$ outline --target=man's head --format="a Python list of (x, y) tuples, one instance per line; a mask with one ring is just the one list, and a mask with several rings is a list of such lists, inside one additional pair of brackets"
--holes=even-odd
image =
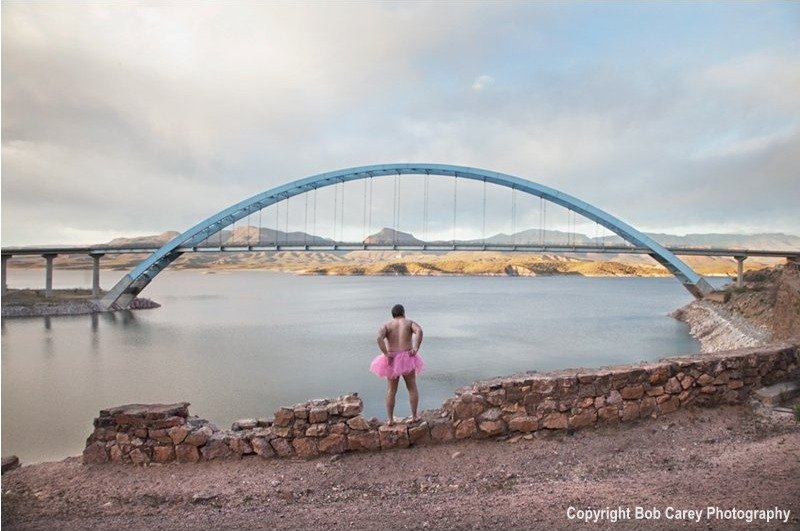
[(405, 315), (405, 311), (403, 305), (399, 304), (397, 304), (392, 307), (391, 311), (392, 317), (396, 318), (399, 317), (404, 317)]

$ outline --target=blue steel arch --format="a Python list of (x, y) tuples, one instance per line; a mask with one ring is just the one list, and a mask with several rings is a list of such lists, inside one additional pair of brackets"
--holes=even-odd
[(179, 248), (196, 246), (212, 235), (255, 212), (296, 195), (335, 184), (379, 176), (408, 174), (449, 176), (482, 181), (518, 190), (570, 209), (607, 228), (635, 246), (646, 247), (652, 251), (651, 256), (679, 279), (692, 294), (699, 298), (713, 289), (708, 283), (671, 252), (646, 235), (616, 217), (573, 196), (543, 185), (517, 177), (497, 172), (474, 168), (442, 164), (414, 163), (394, 163), (351, 168), (324, 173), (294, 181), (258, 194), (231, 206), (200, 222), (161, 247), (120, 280), (117, 284), (100, 302), (106, 309), (127, 307), (131, 300), (161, 271), (181, 255)]

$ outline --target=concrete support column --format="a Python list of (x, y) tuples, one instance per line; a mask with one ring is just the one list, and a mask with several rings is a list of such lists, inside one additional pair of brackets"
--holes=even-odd
[(92, 298), (98, 298), (100, 294), (100, 259), (105, 255), (101, 253), (93, 254), (89, 255), (93, 258), (93, 270), (92, 293)]
[(737, 263), (737, 287), (739, 288), (743, 287), (743, 266), (744, 260), (748, 257), (744, 256), (735, 256)]
[(46, 261), (46, 268), (45, 291), (45, 298), (52, 298), (52, 289), (53, 267), (53, 260), (58, 254), (42, 254)]
[(5, 296), (7, 292), (7, 261), (13, 255), (2, 255), (2, 295)]

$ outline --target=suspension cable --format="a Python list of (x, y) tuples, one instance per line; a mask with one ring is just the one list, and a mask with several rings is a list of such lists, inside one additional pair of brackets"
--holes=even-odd
[(453, 244), (455, 247), (456, 235), (457, 211), (458, 176), (457, 173), (454, 177), (454, 188), (453, 192), (454, 196), (453, 205)]
[(516, 237), (517, 239), (516, 230), (516, 209), (517, 189), (514, 187), (512, 187), (512, 230), (511, 228), (512, 236), (512, 245), (516, 246)]
[(424, 195), (423, 218), (423, 241), (427, 242), (428, 238), (428, 228), (429, 206), (429, 184), (430, 174), (426, 170), (424, 185)]
[(259, 209), (259, 211), (258, 236), (258, 246), (261, 247), (262, 245), (262, 217), (263, 207)]
[(336, 234), (337, 224), (338, 202), (338, 182), (334, 184), (334, 208), (333, 231), (333, 235), (334, 245), (337, 241)]
[(303, 229), (304, 235), (304, 246), (308, 247), (308, 241), (309, 237), (308, 230), (308, 193), (304, 193), (304, 231)]
[(281, 203), (279, 198), (275, 205), (276, 206), (275, 213), (275, 218), (274, 231), (273, 238), (276, 249), (278, 245), (278, 240), (279, 218), (280, 207)]
[(486, 180), (484, 177), (483, 182), (483, 200), (482, 223), (482, 237), (483, 245), (486, 246), (486, 213), (487, 195), (487, 191)]
[(364, 182), (363, 196), (362, 198), (363, 206), (362, 235), (362, 242), (366, 241), (367, 235), (367, 188), (368, 184), (367, 180), (362, 181)]
[(286, 201), (285, 218), (285, 242), (287, 246), (289, 243), (289, 222), (290, 200), (291, 198), (287, 197)]
[(399, 180), (399, 174), (400, 173), (396, 174), (394, 179), (393, 194), (393, 217), (392, 226), (393, 236), (392, 234), (393, 245), (396, 245), (397, 241), (397, 200)]
[(397, 233), (400, 229), (401, 203), (401, 181), (399, 171), (396, 178), (397, 184), (397, 194), (396, 198), (397, 202), (397, 215), (395, 231), (395, 241), (397, 237)]
[(546, 230), (547, 222), (547, 202), (543, 200), (542, 204), (543, 206), (543, 220), (542, 243), (543, 247), (546, 242), (546, 236), (547, 228)]
[(373, 178), (370, 174), (369, 183), (369, 197), (368, 228), (368, 232), (369, 232), (368, 236), (371, 235), (372, 229), (372, 221), (373, 199)]
[(252, 212), (248, 209), (247, 223), (246, 228), (246, 246), (250, 247), (251, 232), (250, 228), (251, 222), (251, 216)]
[(312, 232), (315, 239), (317, 238), (316, 231), (317, 206), (317, 191), (318, 191), (317, 187), (314, 187), (313, 204), (313, 213)]
[(344, 181), (342, 182), (340, 198), (341, 202), (341, 207), (340, 228), (339, 235), (341, 240), (344, 240), (343, 232), (344, 232), (345, 205), (345, 185)]

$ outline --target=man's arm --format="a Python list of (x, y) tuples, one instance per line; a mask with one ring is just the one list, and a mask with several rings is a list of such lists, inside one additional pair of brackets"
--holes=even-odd
[(414, 335), (414, 339), (412, 343), (412, 348), (414, 355), (418, 351), (422, 343), (423, 339), (423, 331), (421, 327), (417, 323), (412, 321), (411, 325), (412, 331)]
[(384, 355), (389, 356), (388, 348), (386, 344), (387, 334), (387, 329), (386, 325), (383, 325), (378, 332), (377, 340), (378, 346), (381, 351)]

